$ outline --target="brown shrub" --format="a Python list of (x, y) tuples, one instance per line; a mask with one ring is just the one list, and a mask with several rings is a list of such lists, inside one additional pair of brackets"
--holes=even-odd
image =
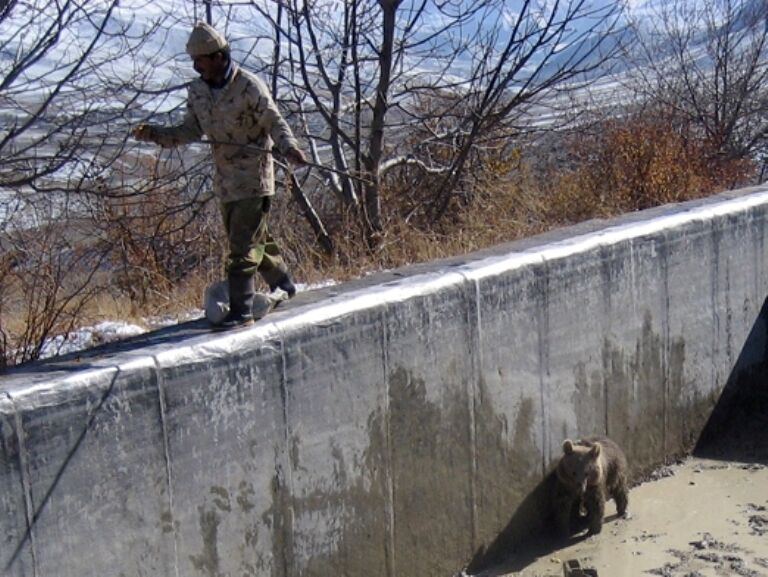
[(88, 306), (100, 292), (104, 290), (104, 286), (96, 276), (104, 255), (92, 246), (82, 246), (71, 242), (72, 226), (66, 232), (58, 223), (34, 229), (8, 227), (2, 239), (2, 255), (0, 259), (0, 368), (39, 358), (47, 338), (58, 335), (66, 335), (82, 324)]
[(666, 203), (679, 202), (708, 195), (744, 184), (754, 177), (755, 167), (752, 162), (740, 159), (728, 159), (714, 153), (708, 143), (689, 126), (676, 124), (669, 118), (650, 116), (614, 120), (601, 124), (595, 129), (572, 136), (569, 146), (572, 157), (570, 169), (555, 168), (545, 180), (551, 182), (547, 197), (547, 219), (553, 225), (576, 222), (589, 218), (613, 215), (639, 210)]

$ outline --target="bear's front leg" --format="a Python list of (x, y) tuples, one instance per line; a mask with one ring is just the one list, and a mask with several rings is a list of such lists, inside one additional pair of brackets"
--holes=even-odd
[(572, 500), (563, 499), (558, 503), (556, 505), (555, 516), (555, 520), (557, 532), (560, 539), (568, 539), (572, 533), (572, 526), (574, 503)]
[(552, 504), (555, 527), (559, 538), (566, 540), (572, 535), (574, 527), (574, 522), (578, 516), (578, 512), (581, 501), (578, 495), (573, 493), (562, 486), (558, 486), (553, 495)]
[(601, 484), (588, 489), (584, 498), (585, 507), (587, 511), (588, 535), (599, 534), (602, 530), (605, 508), (605, 493)]
[(628, 510), (628, 491), (625, 485), (621, 485), (614, 491), (613, 495), (617, 508), (618, 515), (624, 518), (629, 518), (630, 516)]

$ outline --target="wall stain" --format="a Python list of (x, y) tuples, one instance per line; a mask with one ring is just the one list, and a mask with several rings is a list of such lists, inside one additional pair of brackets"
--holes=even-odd
[[(332, 446), (336, 489), (322, 490), (292, 501), (297, 516), (314, 512), (338, 521), (338, 539), (333, 553), (315, 555), (300, 572), (302, 576), (326, 577), (331, 574), (382, 576), (439, 575), (452, 574), (471, 559), (507, 554), (511, 546), (542, 524), (542, 493), (528, 499), (541, 479), (541, 455), (535, 444), (537, 425), (536, 400), (521, 397), (513, 424), (496, 411), (482, 382), (475, 409), (476, 472), (472, 468), (468, 386), (446, 386), (438, 404), (428, 399), (426, 383), (402, 367), (390, 373), (388, 408), (375, 411), (368, 419), (369, 446), (358, 468), (364, 475), (350, 480), (341, 452)], [(390, 541), (390, 522), (386, 515), (389, 486), (394, 500), (390, 503), (397, 528)], [(479, 522), (476, 535), (472, 535), (473, 494)], [(473, 542), (480, 545), (475, 552), (470, 547)], [(504, 531), (504, 539), (497, 538)]]
[(210, 493), (214, 496), (212, 500), (215, 506), (222, 511), (227, 512), (231, 512), (232, 509), (230, 501), (230, 496), (228, 491), (223, 487), (218, 486), (214, 486), (210, 488)]
[(672, 338), (669, 347), (669, 363), (667, 397), (667, 422), (666, 437), (667, 460), (690, 453), (694, 447), (699, 436), (720, 395), (720, 391), (714, 389), (707, 392), (700, 391), (695, 382), (691, 382), (685, 375), (685, 342), (683, 338)]
[[(646, 311), (640, 335), (631, 354), (608, 338), (604, 339), (602, 355), (606, 411), (606, 434), (618, 442), (626, 451), (634, 478), (641, 477), (660, 464), (687, 453), (692, 449), (703, 426), (716, 401), (717, 392), (703, 393), (685, 375), (686, 345), (684, 336), (671, 337), (665, 351), (664, 339), (654, 330), (651, 313)], [(589, 428), (590, 410), (585, 410), (577, 401), (576, 406), (579, 431), (584, 435), (601, 432)], [(577, 367), (574, 376), (577, 390), (581, 391), (585, 388), (583, 367)]]
[(463, 371), (451, 362), (442, 373), (443, 382), (435, 386), (441, 392), (439, 401), (433, 402), (428, 398), (426, 383), (402, 367), (397, 367), (389, 374), (389, 436), (394, 499), (393, 506), (397, 529), (394, 534), (395, 575), (415, 574), (432, 575), (454, 570), (472, 554), (472, 463), (469, 394)]
[[(247, 576), (269, 572), (274, 564), (271, 552), (260, 551), (264, 548), (259, 541), (260, 525), (266, 525), (268, 529), (272, 527), (271, 510), (262, 517), (254, 517), (250, 516), (256, 505), (249, 499), (256, 494), (253, 485), (243, 479), (238, 485), (236, 494), (221, 486), (211, 486), (203, 504), (198, 507), (198, 523), (202, 547), (201, 551), (188, 557), (193, 567), (204, 577), (214, 577)], [(243, 525), (241, 542), (236, 544), (229, 540), (224, 543), (219, 543), (220, 527), (230, 515), (234, 515), (236, 524)], [(225, 568), (237, 558), (237, 567), (235, 573), (222, 569), (221, 547), (226, 550), (224, 561)], [(172, 523), (169, 515), (164, 520), (164, 530), (178, 530), (178, 523)], [(233, 549), (238, 552), (233, 556)], [(237, 502), (238, 508), (232, 505)]]
[[(585, 362), (579, 362), (575, 369), (575, 389), (572, 395), (571, 400), (575, 410), (577, 431), (582, 432), (598, 432), (606, 427), (605, 394), (605, 388), (602, 373), (594, 372), (588, 376)], [(566, 423), (563, 423), (563, 427), (560, 436), (562, 441), (568, 436)]]
[[(361, 473), (351, 480), (347, 473), (348, 467), (342, 450), (332, 443), (330, 453), (333, 464), (333, 476), (332, 483), (300, 497), (292, 497), (287, 494), (280, 496), (284, 505), (292, 508), (295, 521), (291, 527), (291, 536), (286, 535), (287, 520), (280, 520), (283, 527), (283, 545), (292, 545), (303, 519), (324, 518), (330, 526), (325, 532), (333, 534), (332, 553), (328, 553), (327, 543), (318, 543), (308, 534), (302, 535), (300, 539), (305, 548), (315, 546), (318, 550), (304, 551), (302, 556), (309, 555), (309, 559), (300, 560), (290, 559), (292, 565), (285, 564), (289, 575), (300, 574), (304, 577), (325, 577), (338, 574), (353, 575), (383, 576), (387, 574), (387, 553), (388, 521), (386, 513), (387, 489), (385, 464), (387, 457), (383, 413), (377, 410), (368, 418), (367, 431), (370, 443), (362, 458), (362, 463), (356, 463), (354, 469)], [(284, 577), (280, 572), (272, 573), (276, 577)], [(285, 550), (290, 557), (293, 548)], [(297, 566), (302, 561), (306, 562), (306, 566)]]
[(242, 480), (238, 487), (239, 493), (236, 498), (236, 500), (241, 510), (245, 513), (249, 513), (256, 505), (249, 499), (255, 495), (255, 491), (253, 485), (250, 483)]
[(220, 518), (216, 511), (203, 506), (198, 507), (199, 517), (199, 524), (203, 545), (200, 555), (192, 555), (189, 557), (192, 564), (197, 570), (207, 577), (222, 577), (219, 571), (219, 558), (217, 546)]
[[(537, 410), (538, 400), (520, 395), (510, 436), (508, 416), (497, 413), (482, 377), (478, 382), (477, 399), (475, 406), (476, 416), (477, 485), (476, 496), (478, 520), (478, 545), (468, 564), (468, 571), (476, 572), (498, 563), (516, 551), (531, 533), (540, 531), (546, 521), (547, 512), (546, 495), (536, 489), (542, 479), (542, 455), (536, 439), (540, 426)], [(508, 381), (507, 386), (514, 387), (514, 383)]]
[(292, 556), (293, 546), (293, 522), (290, 488), (287, 483), (286, 474), (282, 467), (277, 447), (276, 450), (275, 461), (277, 465), (271, 484), (272, 503), (270, 508), (265, 511), (260, 518), (271, 534), (272, 550), (274, 554), (274, 562), (263, 567), (271, 572), (272, 577), (286, 577), (293, 574)]
[(160, 527), (163, 533), (172, 533), (179, 529), (179, 522), (174, 520), (172, 513), (169, 511), (163, 511), (160, 516)]
[[(628, 354), (626, 350), (615, 344), (608, 338), (604, 339), (602, 356), (607, 412), (607, 435), (616, 441), (626, 452), (633, 475), (641, 474), (665, 461), (665, 383), (666, 367), (664, 361), (663, 338), (654, 331), (651, 313), (645, 313), (641, 331), (633, 352)], [(601, 432), (583, 428), (582, 435)]]
[[(390, 374), (388, 407), (374, 410), (367, 420), (368, 447), (351, 469), (361, 472), (352, 479), (347, 472), (350, 468), (339, 446), (330, 445), (330, 457), (333, 462), (333, 483), (299, 498), (278, 491), (275, 498), (294, 510), (294, 522), (290, 532), (294, 534), (301, 519), (320, 516), (333, 524), (329, 530), (334, 536), (333, 552), (318, 551), (311, 555), (305, 567), (285, 567), (293, 575), (301, 573), (302, 577), (326, 577), (331, 574), (379, 576), (420, 574), (435, 575), (453, 571), (472, 554), (467, 548), (470, 512), (471, 459), (467, 453), (470, 436), (466, 390), (442, 396), (440, 407), (427, 399), (426, 384), (399, 367)], [(273, 542), (277, 544), (282, 525), (281, 547), (289, 546), (283, 513), (276, 515), (274, 505), (271, 515), (277, 522), (273, 529)], [(396, 519), (398, 530), (391, 534), (391, 518)], [(279, 569), (273, 572), (273, 577), (286, 577)]]

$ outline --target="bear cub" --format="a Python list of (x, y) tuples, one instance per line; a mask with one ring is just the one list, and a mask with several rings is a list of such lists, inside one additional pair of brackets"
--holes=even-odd
[[(619, 515), (626, 517), (628, 501), (628, 467), (626, 458), (620, 447), (610, 439), (603, 437), (593, 437), (577, 441), (565, 440), (563, 444), (563, 454), (557, 465), (554, 504), (555, 521), (562, 537), (567, 538), (576, 530), (582, 528), (585, 519), (589, 536), (601, 532), (605, 510), (605, 503), (608, 498), (614, 498)], [(582, 511), (586, 511), (586, 519), (582, 518)]]

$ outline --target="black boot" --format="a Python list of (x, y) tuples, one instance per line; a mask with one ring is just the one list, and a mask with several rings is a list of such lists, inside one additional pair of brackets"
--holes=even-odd
[(296, 288), (290, 276), (287, 272), (283, 272), (279, 278), (274, 283), (270, 283), (269, 287), (271, 292), (274, 292), (278, 287), (287, 293), (289, 298), (292, 298), (296, 293)]
[(251, 325), (254, 321), (252, 312), (255, 290), (253, 276), (235, 275), (230, 274), (228, 278), (229, 288), (229, 298), (230, 310), (222, 322), (214, 327), (218, 330), (226, 330), (239, 327)]

